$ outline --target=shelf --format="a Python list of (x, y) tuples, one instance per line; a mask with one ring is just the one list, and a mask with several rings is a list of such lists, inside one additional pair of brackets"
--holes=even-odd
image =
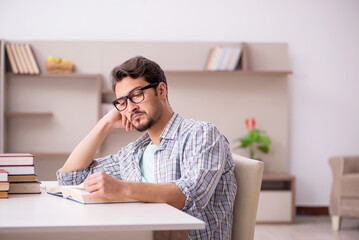
[(53, 113), (51, 112), (6, 112), (5, 115), (7, 117), (52, 117), (53, 115)]
[(216, 71), (196, 70), (190, 70), (186, 71), (178, 70), (169, 70), (165, 71), (165, 74), (230, 74), (234, 75), (253, 76), (281, 76), (281, 75), (285, 76), (293, 73), (290, 71), (267, 71), (251, 70), (247, 70), (227, 71)]
[(23, 74), (19, 74), (9, 73), (10, 72), (6, 73), (6, 77), (25, 77), (32, 78), (30, 77), (43, 78), (56, 78), (54, 79), (61, 78), (65, 78), (63, 77), (70, 78), (82, 78), (80, 79), (87, 78), (100, 78), (102, 77), (101, 74), (91, 74), (73, 73), (68, 73), (64, 74), (58, 73), (42, 73), (38, 75)]
[[(199, 74), (203, 75), (210, 74), (219, 74), (217, 75), (223, 74), (245, 76), (265, 76), (269, 77), (278, 76), (285, 76), (293, 73), (290, 71), (266, 71), (250, 70), (246, 70), (226, 71), (217, 71), (197, 70), (166, 70), (165, 73), (170, 75), (173, 74)], [(112, 89), (102, 89), (102, 94), (115, 94)]]

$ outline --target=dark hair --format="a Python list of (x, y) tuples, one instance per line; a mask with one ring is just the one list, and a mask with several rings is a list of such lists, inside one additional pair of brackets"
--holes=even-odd
[(142, 77), (146, 81), (150, 83), (157, 83), (164, 82), (167, 89), (167, 81), (164, 72), (158, 64), (144, 57), (140, 56), (136, 56), (126, 61), (120, 65), (115, 67), (111, 72), (112, 86), (113, 91), (115, 91), (115, 87), (117, 82), (121, 81), (123, 78), (128, 77), (135, 79)]

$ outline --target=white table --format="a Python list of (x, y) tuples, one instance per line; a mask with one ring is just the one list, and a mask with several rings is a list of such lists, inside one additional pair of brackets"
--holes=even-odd
[[(167, 204), (157, 203), (127, 203), (93, 204), (85, 205), (56, 196), (50, 195), (43, 189), (41, 194), (29, 194), (9, 195), (9, 199), (0, 199), (0, 239), (83, 239), (153, 239), (153, 231), (165, 231), (178, 230), (201, 229), (205, 229), (205, 223)], [(56, 182), (42, 182), (47, 188), (56, 185)]]

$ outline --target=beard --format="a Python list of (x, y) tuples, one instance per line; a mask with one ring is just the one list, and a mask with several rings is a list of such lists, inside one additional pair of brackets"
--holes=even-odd
[(140, 122), (136, 120), (131, 122), (135, 129), (140, 132), (143, 132), (147, 130), (152, 127), (155, 123), (157, 123), (160, 118), (162, 114), (162, 108), (160, 103), (159, 102), (156, 104), (154, 104), (154, 108), (152, 114), (148, 114), (145, 112), (140, 111), (136, 112), (134, 112), (131, 116), (131, 120), (133, 115), (139, 113), (141, 114), (147, 118), (143, 120), (143, 123), (140, 123)]
[[(152, 117), (148, 117), (145, 121), (144, 123), (137, 125), (136, 125), (132, 123), (135, 129), (140, 132), (143, 132), (147, 130), (153, 126), (156, 122)], [(144, 112), (143, 114), (145, 114)]]

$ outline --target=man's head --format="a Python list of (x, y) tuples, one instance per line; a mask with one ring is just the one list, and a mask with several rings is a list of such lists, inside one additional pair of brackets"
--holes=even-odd
[(137, 56), (130, 59), (126, 61), (120, 65), (115, 67), (111, 72), (112, 86), (113, 90), (115, 91), (116, 84), (124, 78), (127, 77), (134, 78), (132, 79), (142, 78), (149, 83), (156, 83), (163, 82), (167, 89), (167, 81), (164, 72), (158, 64), (148, 59), (141, 56)]
[(150, 128), (158, 122), (164, 114), (164, 111), (169, 109), (167, 97), (167, 82), (163, 71), (158, 64), (143, 57), (134, 57), (113, 69), (111, 73), (113, 88), (116, 94), (117, 98), (114, 102), (115, 107), (121, 112), (122, 116), (127, 118), (138, 131), (144, 131)]

